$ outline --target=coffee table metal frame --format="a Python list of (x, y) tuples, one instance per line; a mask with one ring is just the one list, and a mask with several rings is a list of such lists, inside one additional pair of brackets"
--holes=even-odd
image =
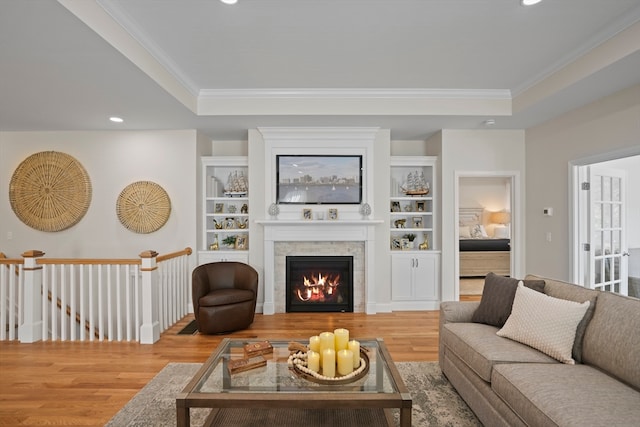
[[(332, 385), (321, 385), (302, 379), (286, 386), (262, 389), (249, 386), (235, 386), (233, 377), (226, 368), (226, 364), (230, 357), (236, 358), (242, 357), (242, 346), (248, 342), (255, 342), (258, 340), (233, 340), (225, 337), (211, 355), (176, 399), (177, 427), (190, 427), (190, 408), (213, 408), (205, 424), (209, 425), (221, 408), (286, 408), (337, 409), (378, 408), (384, 409), (388, 425), (394, 425), (390, 408), (398, 408), (400, 412), (400, 427), (411, 427), (412, 399), (382, 339), (365, 339), (359, 340), (362, 346), (366, 348), (375, 364), (367, 375), (374, 385), (373, 389), (364, 389), (356, 384)], [(289, 341), (283, 340), (270, 340), (274, 348), (274, 355), (266, 355), (267, 363), (286, 364), (285, 352)], [(207, 391), (207, 382), (211, 380), (212, 375), (224, 378), (214, 378), (221, 386)], [(246, 382), (251, 383), (252, 370), (233, 375), (243, 375)], [(259, 370), (267, 368), (257, 368), (255, 375), (260, 375)], [(291, 376), (297, 375), (291, 371)]]

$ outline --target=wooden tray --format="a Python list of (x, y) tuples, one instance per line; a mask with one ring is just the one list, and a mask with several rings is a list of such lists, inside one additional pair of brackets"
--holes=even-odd
[(364, 367), (361, 372), (354, 376), (349, 378), (336, 377), (332, 380), (327, 380), (316, 377), (301, 370), (298, 365), (294, 364), (292, 370), (300, 377), (315, 383), (327, 385), (335, 385), (348, 384), (356, 381), (366, 376), (369, 370), (370, 364), (369, 358), (367, 352), (362, 348), (360, 348), (361, 364), (364, 359)]

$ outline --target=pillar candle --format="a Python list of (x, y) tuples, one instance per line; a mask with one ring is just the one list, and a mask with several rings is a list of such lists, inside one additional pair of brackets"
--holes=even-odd
[(353, 355), (353, 368), (356, 369), (360, 366), (360, 344), (357, 340), (353, 340), (348, 342), (348, 349), (352, 351)]
[(316, 335), (309, 338), (309, 349), (312, 351), (320, 353), (320, 337)]
[(320, 339), (320, 350), (323, 351), (326, 349), (330, 349), (335, 350), (335, 338), (333, 333), (331, 332), (322, 332), (319, 337)]
[(309, 350), (307, 353), (307, 367), (311, 370), (315, 372), (319, 372), (320, 368), (320, 355), (318, 352)]
[(330, 348), (325, 348), (322, 353), (322, 375), (332, 378), (335, 377), (336, 364), (335, 357), (335, 351)]
[(337, 351), (347, 349), (347, 345), (349, 340), (349, 332), (347, 329), (339, 328), (341, 329), (336, 329), (334, 330), (335, 342), (335, 350)]
[(338, 373), (342, 376), (348, 375), (348, 374), (352, 373), (354, 369), (353, 364), (353, 351), (346, 349), (337, 351), (337, 367)]

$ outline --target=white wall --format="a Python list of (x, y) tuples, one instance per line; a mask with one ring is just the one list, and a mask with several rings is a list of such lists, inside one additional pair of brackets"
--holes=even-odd
[(524, 193), (525, 159), (524, 131), (516, 130), (443, 130), (440, 137), (427, 141), (432, 146), (432, 152), (439, 153), (441, 164), (441, 196), (442, 264), (442, 301), (457, 300), (459, 293), (458, 276), (456, 270), (456, 252), (458, 243), (455, 238), (456, 224), (456, 184), (457, 174), (480, 175), (485, 172), (508, 175), (517, 175), (519, 187), (514, 189), (517, 197), (513, 202), (515, 207), (512, 217), (512, 226), (514, 231), (515, 277), (521, 276), (524, 257), (524, 206), (522, 197)]
[[(526, 131), (526, 163), (527, 173), (526, 196), (526, 237), (526, 264), (527, 272), (569, 281), (571, 274), (570, 251), (570, 232), (572, 224), (569, 211), (569, 163), (593, 157), (606, 157), (606, 153), (615, 153), (609, 158), (640, 154), (640, 84), (602, 99)], [(551, 217), (542, 216), (542, 207), (553, 207), (555, 214)], [(551, 242), (546, 240), (546, 232), (551, 232)], [(631, 189), (640, 183), (630, 183)]]
[[(210, 149), (210, 141), (196, 135), (196, 130), (136, 132), (129, 131), (113, 132), (0, 132), (0, 250), (10, 257), (19, 257), (25, 250), (36, 249), (44, 251), (47, 257), (136, 258), (141, 251), (152, 249), (162, 254), (189, 247), (196, 249), (197, 225), (200, 221), (197, 209), (199, 196), (196, 189), (199, 155)], [(50, 150), (64, 152), (77, 159), (87, 171), (92, 185), (92, 199), (87, 213), (76, 225), (59, 232), (44, 232), (33, 229), (22, 223), (12, 210), (9, 201), (8, 184), (17, 166), (31, 154)], [(171, 200), (171, 214), (166, 224), (155, 233), (139, 234), (130, 231), (121, 224), (116, 214), (116, 204), (119, 194), (127, 185), (140, 180), (151, 180), (163, 187)], [(190, 259), (195, 267), (195, 253)], [(8, 240), (8, 233), (13, 233), (13, 238)]]

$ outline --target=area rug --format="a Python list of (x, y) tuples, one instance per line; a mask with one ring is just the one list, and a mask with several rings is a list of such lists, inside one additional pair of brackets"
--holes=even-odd
[[(412, 396), (413, 401), (412, 418), (412, 426), (465, 427), (477, 427), (482, 425), (442, 374), (436, 362), (402, 362), (396, 364), (401, 375)], [(150, 427), (176, 426), (175, 397), (183, 389), (201, 365), (189, 363), (170, 363), (160, 372), (107, 423), (107, 427)], [(245, 410), (242, 418), (230, 416), (224, 423), (224, 427), (238, 427), (276, 425), (266, 421), (265, 417), (270, 417), (271, 421), (279, 423), (278, 418), (284, 410), (261, 410)], [(376, 425), (354, 421), (341, 421), (342, 411), (329, 411), (314, 420), (305, 419), (305, 427), (351, 425)], [(191, 409), (191, 426), (202, 426), (210, 409)], [(280, 425), (296, 425), (294, 413), (287, 413), (288, 422)], [(362, 417), (355, 419), (365, 420), (369, 414), (352, 414), (344, 416)], [(400, 419), (396, 410), (394, 415), (397, 423)], [(273, 411), (266, 415), (264, 411)], [(306, 414), (297, 414), (302, 417)]]

